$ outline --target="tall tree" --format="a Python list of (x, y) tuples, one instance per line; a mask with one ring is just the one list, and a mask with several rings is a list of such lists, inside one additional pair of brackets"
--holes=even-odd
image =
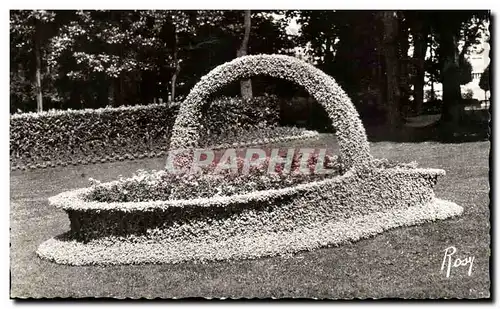
[(169, 101), (175, 101), (177, 79), (181, 69), (181, 52), (186, 49), (192, 48), (192, 46), (187, 47), (181, 45), (184, 43), (185, 45), (194, 34), (194, 26), (196, 15), (183, 11), (169, 11), (169, 16), (170, 14), (173, 41), (171, 51), (172, 49), (172, 67), (171, 88), (171, 92), (169, 97)]
[(33, 35), (34, 48), (35, 62), (36, 63), (35, 70), (35, 85), (36, 91), (37, 107), (37, 111), (39, 112), (43, 111), (43, 96), (42, 91), (41, 72), (42, 68), (41, 67), (41, 29), (40, 22), (36, 19), (34, 19), (34, 27), (35, 29)]
[[(379, 11), (299, 11), (297, 21), (301, 26), (300, 35), (302, 39), (301, 43), (312, 57), (318, 67), (335, 78), (350, 96), (365, 121), (370, 121), (371, 124), (382, 124), (388, 117), (389, 107), (385, 104), (387, 93), (386, 65), (383, 52), (385, 48), (383, 40), (384, 26)], [(399, 33), (394, 32), (392, 51), (397, 55), (399, 51)], [(394, 84), (399, 88), (399, 78)], [(398, 106), (401, 101), (397, 100)]]
[(349, 11), (319, 10), (308, 11), (287, 11), (288, 18), (295, 18), (297, 22), (301, 25), (299, 38), (296, 40), (296, 44), (304, 46), (309, 46), (308, 51), (315, 61), (318, 66), (327, 72), (332, 69), (332, 65), (339, 43), (339, 37), (344, 38), (343, 31), (349, 27), (354, 28), (356, 25), (352, 23), (354, 15)]
[(443, 98), (442, 121), (451, 125), (455, 125), (458, 124), (459, 111), (459, 102), (461, 98), (459, 62), (457, 26), (443, 21), (439, 28), (438, 37), (440, 47), (442, 67)]
[(177, 32), (177, 28), (175, 24), (174, 25), (174, 30), (173, 53), (173, 57), (174, 71), (171, 78), (171, 93), (169, 97), (169, 102), (174, 102), (175, 100), (175, 96), (177, 76), (179, 75), (180, 71), (180, 61), (178, 53), (179, 37), (178, 39), (179, 36)]
[[(154, 92), (158, 82), (158, 74), (169, 74), (168, 80), (172, 73), (172, 40), (172, 19), (168, 11), (75, 11), (73, 20), (60, 28), (58, 36), (52, 40), (52, 49), (49, 58), (49, 62), (55, 70), (59, 70), (67, 81), (68, 85), (74, 85), (70, 100), (86, 102), (87, 107), (93, 107), (102, 106), (107, 104), (117, 106), (125, 104), (136, 104), (138, 93), (142, 92), (144, 97), (148, 98), (146, 92)], [(152, 82), (155, 87), (148, 87)], [(147, 85), (146, 89), (140, 88)], [(148, 79), (143, 83), (144, 78)]]
[(401, 122), (400, 105), (400, 95), (399, 82), (398, 78), (399, 74), (398, 70), (399, 66), (397, 51), (397, 43), (396, 39), (398, 34), (399, 29), (397, 13), (393, 11), (382, 11), (379, 13), (384, 27), (383, 40), (383, 48), (384, 62), (385, 60), (387, 90), (386, 95), (386, 106), (387, 114), (386, 125), (392, 130), (396, 130), (399, 126)]
[(406, 116), (411, 110), (410, 101), (412, 76), (411, 71), (411, 60), (408, 55), (410, 48), (410, 22), (406, 15), (402, 11), (397, 11), (396, 14), (398, 20), (399, 30), (396, 38), (397, 42), (397, 56), (399, 64), (399, 69), (398, 76), (400, 92), (400, 114)]
[[(248, 44), (250, 35), (251, 25), (251, 10), (245, 10), (244, 15), (244, 34), (242, 42), (240, 47), (237, 52), (237, 57), (239, 57), (247, 55), (248, 49)], [(252, 98), (252, 89), (251, 78), (246, 80), (242, 80), (240, 83), (241, 92), (241, 96), (246, 99)]]
[[(426, 76), (428, 76), (428, 83), (430, 87), (430, 94), (429, 98), (431, 102), (436, 100), (435, 84), (441, 82), (441, 71), (442, 69), (441, 64), (439, 61), (438, 53), (439, 45), (434, 32), (429, 29), (428, 43), (429, 57), (425, 59), (425, 64), (424, 62)], [(430, 28), (430, 21), (425, 21), (426, 24), (429, 24)]]
[[(22, 110), (36, 110), (37, 90), (41, 87), (36, 87), (37, 71), (42, 88), (44, 108), (96, 108), (111, 105), (117, 106), (151, 102), (155, 98), (180, 100), (203, 75), (216, 66), (234, 58), (248, 29), (242, 21), (242, 11), (164, 11), (156, 10), (140, 11), (81, 10), (77, 11), (54, 11), (55, 22), (50, 22), (51, 28), (43, 29), (39, 47), (40, 69), (36, 71), (35, 42), (35, 26), (27, 11), (17, 11), (11, 14), (11, 111)], [(285, 32), (287, 24), (281, 20), (274, 18), (278, 11), (251, 11), (250, 33), (263, 33), (257, 40), (247, 39), (247, 53), (276, 53), (291, 50), (290, 41)], [(264, 91), (264, 83), (256, 83), (262, 78), (254, 78), (251, 94)], [(233, 95), (242, 92), (238, 83), (223, 90)]]
[(14, 43), (14, 50), (10, 50), (16, 54), (24, 54), (24, 60), (35, 60), (28, 62), (33, 63), (34, 70), (33, 81), (33, 87), (37, 105), (37, 111), (43, 111), (43, 105), (42, 72), (42, 56), (50, 37), (53, 33), (50, 27), (54, 19), (55, 13), (50, 11), (42, 10), (22, 10), (20, 11), (11, 11), (10, 20), (11, 44)]
[(423, 105), (424, 97), (425, 71), (425, 58), (429, 42), (428, 38), (429, 34), (429, 27), (423, 17), (422, 11), (406, 11), (405, 14), (409, 22), (410, 30), (413, 40), (413, 55), (412, 64), (413, 70), (412, 75), (413, 77), (412, 82), (413, 86), (414, 108), (415, 115), (421, 114)]
[(436, 35), (436, 39), (439, 45), (438, 53), (441, 66), (441, 78), (443, 86), (443, 100), (441, 122), (445, 134), (449, 134), (455, 131), (458, 127), (461, 111), (460, 105), (461, 97), (461, 90), (460, 85), (467, 82), (467, 75), (470, 70), (470, 64), (463, 60), (463, 56), (459, 51), (459, 40), (465, 39), (464, 46), (466, 50), (472, 37), (474, 39), (479, 35), (477, 30), (473, 30), (471, 34), (464, 37), (464, 26), (473, 18), (477, 18), (478, 23), (483, 20), (490, 14), (486, 11), (435, 11), (429, 13), (429, 21)]

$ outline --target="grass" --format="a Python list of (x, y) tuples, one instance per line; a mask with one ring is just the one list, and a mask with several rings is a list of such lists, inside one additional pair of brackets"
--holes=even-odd
[[(291, 256), (203, 264), (189, 263), (174, 265), (145, 265), (100, 267), (96, 266), (76, 267), (55, 264), (38, 258), (34, 253), (40, 243), (69, 229), (69, 221), (65, 213), (48, 206), (47, 198), (66, 190), (87, 186), (89, 176), (104, 181), (115, 180), (119, 175), (130, 176), (138, 169), (161, 169), (165, 162), (163, 158), (28, 171), (11, 171), (11, 212), (10, 216), (11, 238), (11, 297), (78, 297), (157, 298), (208, 297), (251, 298), (255, 297), (350, 298), (378, 298), (393, 297), (416, 298), (490, 298), (489, 260), (490, 256), (489, 166), (488, 159), (490, 142), (480, 142), (456, 144), (379, 142), (371, 144), (373, 156), (406, 162), (416, 160), (421, 167), (442, 168), (448, 172), (438, 183), (435, 191), (438, 197), (455, 202), (465, 208), (462, 217), (411, 227), (394, 229), (369, 239), (338, 247), (320, 249)], [(453, 268), (449, 279), (440, 270), (444, 251), (449, 245), (457, 248), (457, 257), (475, 256), (472, 275), (468, 277), (466, 268)], [(334, 146), (326, 139), (321, 139), (314, 144)]]

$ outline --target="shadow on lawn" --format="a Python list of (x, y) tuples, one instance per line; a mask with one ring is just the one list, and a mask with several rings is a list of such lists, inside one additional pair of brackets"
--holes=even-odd
[(425, 126), (417, 127), (413, 127), (404, 125), (399, 129), (392, 132), (381, 126), (365, 126), (369, 141), (374, 142), (389, 141), (396, 142), (417, 143), (431, 141), (445, 143), (458, 143), (484, 141), (491, 139), (492, 126), (489, 119), (466, 118), (461, 121), (460, 124), (454, 127), (448, 127), (439, 121)]

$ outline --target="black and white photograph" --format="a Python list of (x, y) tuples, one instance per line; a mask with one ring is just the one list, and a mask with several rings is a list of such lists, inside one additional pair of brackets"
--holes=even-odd
[(8, 202), (10, 301), (52, 299), (188, 299), (367, 300), (492, 300), (492, 113), (494, 13), (489, 8), (453, 10), (451, 3), (448, 9), (195, 9), (39, 9), (9, 9), (9, 179)]

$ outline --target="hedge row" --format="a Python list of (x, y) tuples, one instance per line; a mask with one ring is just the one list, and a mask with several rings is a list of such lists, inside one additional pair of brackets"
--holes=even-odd
[(279, 111), (279, 101), (276, 96), (264, 95), (266, 96), (255, 97), (251, 99), (234, 98), (224, 97), (216, 99), (209, 104), (205, 104), (200, 121), (201, 126), (200, 131), (202, 140), (212, 139), (215, 136), (224, 135), (239, 129), (245, 130), (249, 130), (255, 127), (268, 127), (278, 125), (280, 120)]
[[(163, 155), (169, 144), (172, 127), (179, 109), (178, 104), (169, 107), (164, 104), (151, 104), (151, 105), (111, 108), (58, 111), (50, 111), (39, 113), (13, 114), (10, 119), (10, 151), (11, 165), (14, 169), (21, 168), (33, 168), (72, 164), (81, 164), (158, 156)], [(205, 112), (207, 117), (202, 129), (202, 138), (209, 139), (222, 132), (254, 126), (266, 126), (277, 124), (279, 116), (276, 97), (265, 96), (255, 98), (250, 102), (237, 98), (220, 98), (213, 101)]]

